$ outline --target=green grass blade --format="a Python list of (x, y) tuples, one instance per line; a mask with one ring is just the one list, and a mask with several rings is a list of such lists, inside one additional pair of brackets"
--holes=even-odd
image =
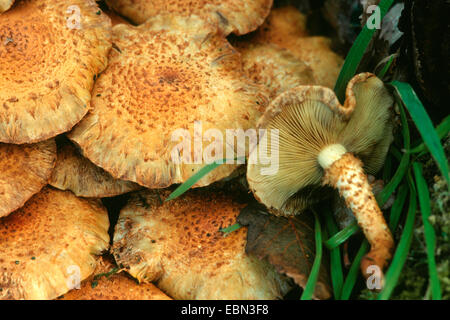
[(339, 246), (349, 239), (351, 236), (359, 230), (359, 226), (355, 223), (351, 224), (335, 234), (335, 235), (331, 237), (326, 241), (325, 242), (325, 246), (329, 249), (333, 249)]
[(431, 212), (430, 198), (427, 185), (422, 173), (422, 168), (420, 164), (414, 161), (413, 166), (419, 201), (424, 228), (424, 232), (426, 247), (431, 290), (431, 295), (434, 300), (442, 300), (440, 283), (437, 272), (435, 259), (436, 241), (436, 237), (434, 229), (429, 220)]
[(408, 211), (404, 229), (390, 266), (385, 275), (385, 285), (381, 292), (378, 296), (378, 300), (388, 300), (396, 286), (397, 282), (407, 258), (411, 244), (413, 235), (417, 204), (416, 199), (416, 192), (410, 173), (408, 176), (408, 181), (410, 192), (410, 198)]
[(396, 54), (394, 54), (387, 58), (389, 58), (389, 59), (385, 65), (384, 65), (382, 69), (377, 75), (377, 76), (379, 79), (383, 79), (386, 73), (389, 69), (393, 61), (396, 56)]
[(322, 236), (320, 222), (317, 213), (314, 212), (315, 218), (315, 238), (316, 252), (314, 261), (306, 284), (303, 292), (299, 300), (311, 300), (313, 296), (314, 291), (319, 274), (321, 264), (322, 256)]
[(203, 177), (213, 170), (219, 166), (223, 164), (224, 163), (220, 163), (214, 162), (212, 163), (207, 165), (202, 168), (193, 175), (182, 184), (175, 189), (169, 196), (165, 201), (169, 201), (174, 199), (180, 196), (190, 189), (193, 185)]
[(369, 244), (367, 240), (363, 240), (363, 242), (360, 247), (352, 263), (344, 283), (341, 296), (341, 300), (348, 300), (350, 297), (357, 279), (360, 272), (360, 265), (361, 261), (364, 256), (369, 250)]
[[(409, 167), (410, 161), (410, 153), (404, 153), (401, 157), (399, 165), (391, 180), (376, 197), (378, 203), (381, 208), (385, 204), (396, 189), (403, 179)], [(336, 234), (325, 242), (326, 247), (330, 249), (334, 248), (340, 245), (353, 235), (359, 228), (356, 223), (348, 226)], [(402, 127), (402, 132), (404, 143), (404, 148), (409, 150), (410, 144), (410, 138), (409, 129), (407, 121), (406, 114), (402, 106), (399, 105)], [(394, 146), (391, 146), (391, 151), (392, 153), (396, 150)]]
[[(331, 270), (330, 271), (333, 290), (335, 300), (340, 299), (341, 292), (344, 279), (340, 249), (337, 247), (330, 250), (330, 266)], [(326, 229), (331, 236), (337, 233), (338, 229), (332, 215), (329, 211), (325, 216)]]
[(235, 231), (241, 228), (243, 226), (238, 223), (236, 223), (226, 228), (220, 229), (221, 232), (226, 233), (230, 233)]
[[(447, 136), (447, 135), (450, 131), (450, 115), (449, 115), (436, 127), (436, 131), (440, 140)], [(415, 147), (408, 152), (412, 153), (421, 153), (427, 151), (427, 148), (423, 142), (421, 144)]]
[(402, 184), (398, 190), (395, 201), (394, 202), (391, 209), (389, 221), (389, 228), (393, 233), (396, 229), (398, 225), (406, 198), (408, 194), (408, 189), (409, 191), (407, 184)]
[[(226, 164), (228, 160), (226, 159), (222, 159), (224, 160), (214, 162), (205, 166), (198, 171), (183, 183), (174, 190), (165, 201), (168, 201), (173, 200), (178, 197), (185, 193), (187, 191), (196, 183), (202, 178), (210, 172), (215, 169), (219, 166), (223, 164)], [(236, 158), (233, 160), (242, 160), (243, 158)]]
[(402, 100), (404, 105), (408, 110), (410, 115), (422, 137), (422, 138), (430, 153), (435, 160), (444, 178), (447, 182), (448, 187), (450, 190), (450, 179), (448, 163), (438, 135), (424, 107), (411, 86), (407, 83), (397, 81), (393, 81), (391, 84), (395, 89), (397, 94)]
[[(409, 167), (410, 161), (410, 153), (404, 153), (401, 158), (400, 163), (392, 179), (391, 180), (376, 197), (377, 200), (380, 206), (384, 205), (392, 194), (396, 189), (403, 179)], [(408, 124), (405, 111), (400, 103), (399, 106), (400, 114), (402, 126), (402, 132), (404, 144), (404, 149), (407, 150), (410, 148), (410, 137)], [(396, 149), (392, 147), (392, 151)]]
[(388, 155), (386, 158), (386, 159), (385, 163), (383, 167), (383, 171), (382, 178), (385, 182), (390, 180), (392, 176), (392, 168), (393, 162), (392, 157), (390, 153), (388, 153)]
[[(377, 29), (369, 29), (366, 24), (356, 39), (352, 46), (347, 55), (343, 66), (341, 70), (335, 86), (334, 90), (339, 100), (343, 102), (345, 98), (345, 92), (347, 84), (352, 77), (354, 76), (368, 46), (376, 30)], [(389, 9), (393, 2), (393, 0), (381, 0), (379, 4), (381, 19), (383, 18)]]

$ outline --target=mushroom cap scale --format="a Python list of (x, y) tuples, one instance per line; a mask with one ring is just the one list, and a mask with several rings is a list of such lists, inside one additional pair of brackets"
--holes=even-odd
[(85, 197), (98, 198), (111, 197), (138, 190), (142, 187), (132, 182), (123, 180), (115, 179), (108, 173), (91, 162), (80, 154), (78, 150), (69, 142), (58, 146), (57, 158), (56, 165), (50, 177), (49, 184), (61, 190), (69, 190), (79, 197)]
[[(266, 261), (262, 261), (245, 253), (247, 228), (243, 227), (227, 235), (220, 230), (234, 224), (237, 216), (244, 205), (234, 202), (230, 196), (220, 192), (211, 192), (195, 189), (176, 199), (162, 204), (155, 191), (138, 192), (121, 212), (116, 228), (112, 250), (117, 262), (127, 268), (128, 272), (142, 282), (154, 281), (158, 287), (175, 299), (276, 299), (287, 292), (289, 285), (285, 278), (277, 274), (273, 267)], [(162, 200), (168, 196), (169, 192), (161, 192)]]
[(109, 244), (108, 228), (109, 224), (107, 212), (99, 203), (77, 198), (70, 192), (65, 192), (50, 188), (45, 188), (28, 201), (23, 207), (7, 217), (0, 220), (0, 287), (0, 299), (23, 299), (27, 300), (44, 299), (53, 299), (69, 291), (71, 285), (88, 277), (94, 270), (96, 266), (96, 260), (95, 256), (107, 249)]
[(142, 24), (148, 19), (155, 16), (161, 15), (185, 17), (196, 16), (215, 25), (225, 36), (232, 32), (238, 35), (246, 34), (254, 30), (262, 23), (269, 13), (274, 0), (254, 0), (250, 1), (242, 0), (172, 0), (155, 0), (151, 1), (143, 0), (106, 0), (109, 6), (124, 16), (128, 17), (134, 22), (138, 24)]
[[(300, 86), (289, 90), (279, 96), (272, 102), (258, 122), (258, 128), (266, 128), (269, 135), (272, 129), (279, 129), (279, 143), (273, 146), (279, 148), (279, 171), (272, 175), (261, 175), (261, 169), (265, 165), (258, 163), (248, 165), (247, 174), (249, 185), (256, 198), (270, 209), (281, 210), (281, 214), (294, 214), (302, 211), (302, 207), (294, 206), (290, 202), (294, 201), (299, 205), (311, 203), (307, 199), (311, 194), (311, 200), (315, 200), (314, 193), (308, 192), (305, 199), (302, 189), (306, 187), (320, 189), (324, 172), (318, 161), (319, 154), (327, 146), (337, 144), (344, 146), (347, 152), (351, 152), (360, 157), (367, 172), (373, 174), (379, 170), (383, 162), (392, 139), (391, 109), (393, 105), (393, 99), (381, 81), (370, 73), (356, 75), (349, 83), (346, 102), (342, 106), (331, 89), (318, 86)], [(268, 136), (267, 151), (272, 150), (272, 141)], [(258, 147), (253, 152), (258, 152)]]
[(15, 145), (0, 143), (0, 173), (0, 217), (5, 216), (23, 206), (26, 201), (41, 190), (47, 183), (52, 173), (56, 160), (56, 146), (55, 142), (53, 139), (41, 142), (34, 144)]
[(25, 0), (17, 3), (15, 7), (1, 15), (0, 24), (0, 142), (19, 144), (43, 141), (70, 130), (88, 111), (91, 91), (95, 76), (103, 70), (107, 63), (107, 54), (111, 46), (111, 20), (97, 8), (95, 1), (85, 0), (76, 0), (69, 3), (63, 1)]
[[(173, 152), (180, 142), (179, 137), (173, 140), (173, 134), (179, 130), (187, 130), (192, 142), (195, 133), (193, 129), (196, 122), (201, 123), (204, 132), (209, 129), (218, 129), (225, 139), (226, 129), (247, 129), (253, 127), (267, 104), (265, 89), (245, 77), (238, 52), (221, 36), (213, 33), (209, 25), (196, 18), (183, 19), (175, 17), (155, 17), (138, 27), (119, 24), (113, 28), (115, 49), (111, 50), (108, 68), (99, 77), (94, 87), (91, 112), (68, 134), (69, 138), (81, 147), (83, 154), (95, 164), (109, 172), (115, 178), (132, 181), (150, 188), (163, 188), (175, 183), (182, 183), (203, 166), (204, 162), (194, 163), (195, 157), (192, 152), (191, 162), (173, 158)], [(228, 176), (238, 165), (225, 164), (201, 179), (195, 186), (204, 186)]]

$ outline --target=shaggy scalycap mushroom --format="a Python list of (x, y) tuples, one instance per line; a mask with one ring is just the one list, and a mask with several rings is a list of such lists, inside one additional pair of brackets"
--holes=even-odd
[(84, 117), (89, 108), (90, 94), (94, 81), (94, 77), (106, 67), (108, 51), (111, 47), (111, 21), (98, 7), (95, 1), (87, 0), (74, 0), (69, 2), (60, 0), (49, 1), (45, 0), (24, 0), (19, 2), (10, 10), (1, 15), (0, 24), (0, 142), (19, 144), (43, 141), (69, 130)]
[(99, 203), (78, 198), (68, 191), (64, 192), (50, 188), (45, 188), (33, 197), (20, 209), (0, 220), (0, 289), (0, 299), (20, 299), (31, 300), (54, 299), (67, 292), (80, 281), (87, 278), (96, 269), (96, 257), (109, 247), (109, 237), (108, 233), (109, 223), (107, 211)]
[(0, 0), (0, 14), (6, 11), (14, 4), (14, 0)]
[(47, 184), (50, 177), (56, 161), (56, 145), (54, 139), (33, 144), (16, 145), (0, 143), (0, 217), (5, 216), (23, 206), (25, 202), (42, 189)]
[(173, 300), (165, 294), (153, 284), (149, 283), (143, 283), (139, 284), (124, 271), (119, 269), (109, 257), (100, 257), (95, 270), (89, 278), (82, 282), (79, 289), (75, 288), (60, 298), (62, 300)]
[[(204, 151), (211, 142), (223, 143), (219, 150), (223, 153), (223, 158), (217, 153), (212, 156), (222, 159), (235, 157), (226, 153), (225, 146), (226, 131), (253, 128), (267, 104), (265, 88), (255, 84), (243, 74), (239, 53), (220, 35), (216, 34), (203, 21), (193, 18), (185, 19), (174, 17), (155, 17), (139, 27), (121, 24), (113, 28), (114, 49), (110, 52), (108, 68), (99, 76), (94, 87), (91, 112), (67, 136), (81, 147), (84, 156), (116, 178), (132, 181), (149, 188), (163, 188), (175, 183), (182, 183), (205, 165), (204, 153), (194, 154), (194, 138), (204, 142)], [(218, 168), (198, 181), (196, 186), (204, 186), (228, 176), (237, 168), (237, 164), (226, 164)], [(204, 138), (209, 128), (222, 135), (217, 138), (213, 136), (209, 142)], [(196, 123), (201, 124), (202, 132), (194, 131)], [(182, 140), (186, 141), (189, 149), (180, 147)], [(175, 132), (182, 133), (182, 137)]]
[(306, 27), (306, 17), (295, 8), (291, 6), (278, 8), (273, 9), (264, 23), (251, 37), (250, 41), (253, 43), (271, 43), (288, 50), (298, 59), (306, 63), (312, 69), (316, 82), (313, 84), (333, 88), (343, 64), (343, 59), (337, 54), (331, 50), (331, 39), (321, 36), (309, 36)]
[(108, 5), (121, 14), (127, 17), (137, 24), (142, 24), (148, 19), (155, 16), (162, 15), (185, 17), (197, 16), (206, 21), (215, 25), (226, 35), (232, 32), (238, 35), (245, 34), (254, 30), (262, 23), (269, 13), (272, 5), (273, 0), (169, 0), (154, 0), (150, 1), (146, 0), (107, 0)]
[(245, 250), (247, 234), (246, 226), (226, 235), (220, 230), (236, 223), (236, 218), (243, 206), (222, 192), (211, 192), (195, 189), (177, 199), (167, 202), (160, 202), (168, 196), (168, 192), (161, 192), (160, 196), (152, 191), (138, 192), (121, 212), (115, 231), (112, 251), (118, 264), (124, 266), (128, 272), (140, 282), (154, 282), (162, 290), (175, 299), (274, 299), (282, 297), (289, 288), (289, 283), (284, 276), (279, 275), (268, 262), (246, 254)]
[(278, 170), (266, 175), (260, 170), (267, 166), (256, 161), (260, 147), (254, 150), (250, 156), (254, 164), (249, 164), (247, 174), (248, 183), (256, 198), (270, 209), (275, 209), (287, 215), (301, 212), (296, 203), (308, 204), (308, 200), (304, 193), (305, 189), (318, 188), (322, 185), (328, 185), (337, 189), (353, 212), (358, 222), (371, 245), (371, 250), (366, 256), (361, 265), (364, 275), (369, 265), (374, 264), (382, 268), (386, 265), (394, 245), (392, 237), (369, 185), (365, 172), (374, 173), (380, 169), (392, 139), (391, 109), (393, 105), (393, 99), (382, 82), (372, 74), (364, 73), (354, 77), (348, 84), (345, 104), (341, 105), (332, 90), (317, 86), (301, 86), (287, 91), (274, 100), (259, 121), (258, 127), (268, 129), (266, 134), (270, 134), (272, 129), (277, 129), (279, 133), (279, 140), (268, 143), (267, 152), (271, 153), (275, 146), (279, 148), (279, 165)]
[(86, 158), (82, 156), (78, 150), (69, 142), (63, 142), (58, 146), (57, 159), (56, 164), (48, 183), (54, 187), (63, 190), (70, 190), (76, 195), (80, 197), (100, 198), (117, 196), (129, 192), (138, 190), (142, 187), (132, 182), (113, 178), (110, 174), (95, 165)]
[(238, 40), (232, 44), (241, 54), (244, 70), (249, 78), (255, 81), (256, 83), (265, 85), (269, 90), (269, 97), (273, 98), (285, 91), (291, 88), (301, 85), (311, 85), (316, 83), (312, 69), (304, 62), (300, 60), (287, 50), (270, 43), (253, 43), (243, 40)]

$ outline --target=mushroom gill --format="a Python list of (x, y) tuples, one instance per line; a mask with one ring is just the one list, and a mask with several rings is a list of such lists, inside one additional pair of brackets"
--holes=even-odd
[[(392, 97), (382, 82), (372, 74), (364, 73), (356, 76), (348, 83), (345, 105), (340, 104), (332, 90), (318, 86), (300, 86), (283, 93), (274, 100), (259, 121), (258, 127), (266, 129), (268, 135), (277, 130), (279, 138), (269, 142), (265, 151), (266, 145), (260, 145), (251, 153), (247, 173), (248, 183), (256, 198), (270, 209), (274, 209), (286, 215), (297, 214), (303, 211), (295, 204), (300, 203), (305, 206), (311, 203), (314, 199), (305, 198), (304, 189), (312, 188), (320, 191), (320, 185), (328, 185), (337, 189), (356, 218), (371, 246), (371, 250), (360, 265), (365, 275), (367, 267), (373, 263), (383, 269), (390, 258), (394, 243), (390, 232), (373, 194), (365, 172), (374, 173), (380, 169), (392, 139), (391, 109), (394, 103)], [(270, 152), (278, 149), (278, 170), (268, 174), (263, 174), (265, 165), (257, 161), (258, 154)]]

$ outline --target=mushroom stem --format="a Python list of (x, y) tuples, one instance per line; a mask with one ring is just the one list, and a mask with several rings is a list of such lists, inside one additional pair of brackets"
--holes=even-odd
[(367, 268), (372, 265), (377, 265), (381, 272), (391, 257), (394, 244), (393, 238), (380, 209), (373, 194), (367, 177), (362, 167), (362, 162), (352, 154), (345, 151), (344, 147), (340, 144), (328, 146), (323, 149), (319, 156), (319, 163), (325, 170), (323, 182), (336, 188), (345, 200), (347, 206), (351, 209), (371, 246), (371, 250), (363, 259), (361, 263), (362, 274), (367, 277), (373, 273)]

